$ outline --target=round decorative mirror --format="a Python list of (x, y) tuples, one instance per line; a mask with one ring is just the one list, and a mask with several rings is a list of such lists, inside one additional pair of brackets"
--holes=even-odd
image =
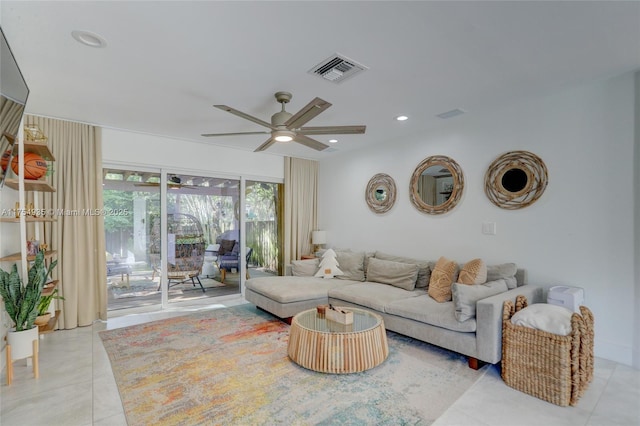
[(381, 173), (373, 176), (369, 181), (365, 192), (365, 196), (367, 204), (372, 211), (376, 213), (384, 213), (391, 209), (395, 202), (396, 196), (396, 186), (392, 177), (386, 174)]
[(417, 209), (425, 213), (434, 214), (443, 214), (454, 208), (459, 201), (461, 197), (464, 185), (464, 179), (462, 171), (458, 163), (449, 157), (445, 156), (431, 156), (422, 161), (415, 169), (411, 179), (410, 188), (411, 201)]
[(502, 209), (518, 209), (526, 207), (536, 201), (543, 193), (547, 185), (547, 170), (543, 161), (535, 154), (525, 151), (511, 151), (497, 158), (489, 167), (485, 176), (485, 192), (490, 201)]

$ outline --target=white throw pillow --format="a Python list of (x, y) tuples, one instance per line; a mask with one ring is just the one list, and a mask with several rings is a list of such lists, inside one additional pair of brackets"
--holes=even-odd
[(326, 258), (330, 256), (335, 258), (336, 256), (336, 252), (332, 249), (330, 248), (326, 250), (325, 251), (322, 255), (322, 258)]
[(452, 295), (455, 311), (455, 316), (458, 321), (463, 322), (476, 316), (476, 304), (479, 300), (504, 292), (508, 290), (505, 280), (500, 279), (482, 284), (471, 285), (458, 283), (452, 283)]
[(307, 259), (303, 260), (296, 260), (292, 261), (292, 276), (307, 276), (312, 277), (318, 270), (319, 263), (319, 259)]
[(314, 276), (319, 277), (330, 279), (337, 275), (343, 275), (343, 273), (338, 267), (338, 263), (336, 259), (336, 253), (332, 249), (328, 249), (323, 256), (322, 260), (320, 262), (318, 270)]
[(571, 334), (571, 319), (573, 312), (567, 308), (561, 306), (542, 303), (530, 305), (514, 314), (511, 319), (512, 324), (536, 329), (559, 335), (565, 336)]
[(486, 281), (492, 281), (502, 279), (504, 279), (509, 289), (517, 288), (517, 280), (515, 276), (517, 272), (517, 265), (514, 263), (503, 263), (505, 264), (491, 265), (487, 265), (487, 276)]

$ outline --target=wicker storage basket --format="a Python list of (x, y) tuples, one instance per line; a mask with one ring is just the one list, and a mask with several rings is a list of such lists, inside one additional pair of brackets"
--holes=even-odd
[(526, 307), (528, 301), (521, 295), (517, 297), (515, 308), (512, 301), (505, 301), (503, 311), (502, 378), (508, 386), (559, 406), (575, 405), (593, 378), (593, 343), (594, 333), (593, 329), (594, 319), (590, 310), (585, 306), (580, 307), (581, 314), (573, 313), (571, 320), (571, 333), (565, 337), (536, 329), (512, 324), (511, 319), (514, 313)]

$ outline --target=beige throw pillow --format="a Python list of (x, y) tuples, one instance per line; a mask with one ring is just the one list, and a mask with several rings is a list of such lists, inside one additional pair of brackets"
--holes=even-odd
[(371, 258), (368, 263), (367, 276), (367, 280), (371, 282), (377, 282), (390, 285), (410, 291), (414, 290), (416, 285), (416, 281), (418, 274), (418, 265)]
[(440, 257), (432, 271), (428, 289), (428, 294), (435, 300), (440, 303), (450, 301), (452, 300), (452, 295), (451, 288), (457, 268), (457, 263), (444, 257)]
[(478, 258), (470, 261), (465, 264), (459, 274), (457, 281), (459, 283), (471, 285), (478, 284), (484, 284), (487, 280), (487, 267), (483, 260)]

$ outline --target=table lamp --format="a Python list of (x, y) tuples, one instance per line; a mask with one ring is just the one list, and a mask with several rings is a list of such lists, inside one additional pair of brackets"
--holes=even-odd
[(326, 232), (321, 230), (315, 230), (317, 231), (312, 231), (312, 243), (314, 246), (314, 252), (316, 256), (318, 256), (318, 252), (321, 248), (320, 246), (326, 243)]

